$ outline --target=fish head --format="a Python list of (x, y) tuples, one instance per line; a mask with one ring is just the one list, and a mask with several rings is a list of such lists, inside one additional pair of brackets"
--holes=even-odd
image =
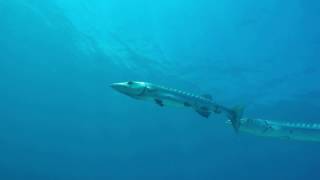
[(147, 83), (143, 82), (133, 81), (126, 81), (128, 82), (112, 83), (110, 86), (115, 90), (123, 94), (127, 95), (131, 97), (136, 98), (143, 96), (147, 89)]
[(246, 118), (242, 118), (240, 122), (241, 123), (240, 128), (241, 131), (244, 131), (252, 133), (258, 135), (264, 134), (266, 132), (272, 129), (274, 129), (274, 126), (270, 125), (270, 122), (267, 120), (260, 119)]
[[(244, 118), (240, 119), (240, 127), (243, 128), (250, 128), (255, 127), (257, 126), (257, 122), (252, 119), (248, 118)], [(231, 120), (227, 120), (226, 123), (226, 124), (231, 125), (232, 125), (232, 124)]]

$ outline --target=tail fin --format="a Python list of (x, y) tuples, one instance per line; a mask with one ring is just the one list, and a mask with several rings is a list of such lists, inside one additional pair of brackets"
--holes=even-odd
[(233, 127), (236, 133), (237, 132), (238, 132), (240, 125), (240, 120), (242, 117), (244, 111), (244, 107), (242, 106), (237, 106), (233, 108), (232, 108), (229, 114), (229, 117), (231, 121)]

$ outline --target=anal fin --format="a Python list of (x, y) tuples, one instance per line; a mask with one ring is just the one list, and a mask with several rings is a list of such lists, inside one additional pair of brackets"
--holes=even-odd
[(200, 109), (195, 109), (196, 112), (202, 116), (206, 118), (209, 118), (210, 114), (211, 116), (211, 111), (210, 113), (209, 109), (205, 108), (198, 108)]

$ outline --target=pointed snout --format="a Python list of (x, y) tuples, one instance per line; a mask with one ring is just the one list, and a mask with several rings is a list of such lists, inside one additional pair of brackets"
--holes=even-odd
[(131, 81), (127, 81), (129, 82), (122, 82), (114, 83), (110, 84), (110, 87), (119, 92), (126, 95), (131, 96), (136, 96), (136, 95), (141, 93), (145, 88), (144, 86), (137, 86), (140, 84), (135, 85), (135, 83)]
[(119, 83), (113, 83), (109, 85), (111, 86), (109, 87), (113, 88), (117, 87)]
[(122, 84), (124, 83), (114, 83), (110, 84), (110, 87), (114, 89), (119, 91), (124, 85)]

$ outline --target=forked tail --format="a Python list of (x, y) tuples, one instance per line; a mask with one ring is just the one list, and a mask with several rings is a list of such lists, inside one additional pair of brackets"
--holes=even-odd
[(237, 132), (238, 132), (240, 125), (240, 120), (242, 117), (244, 111), (244, 107), (242, 106), (237, 106), (233, 108), (229, 111), (228, 116), (228, 117), (231, 121), (233, 127), (236, 133)]

